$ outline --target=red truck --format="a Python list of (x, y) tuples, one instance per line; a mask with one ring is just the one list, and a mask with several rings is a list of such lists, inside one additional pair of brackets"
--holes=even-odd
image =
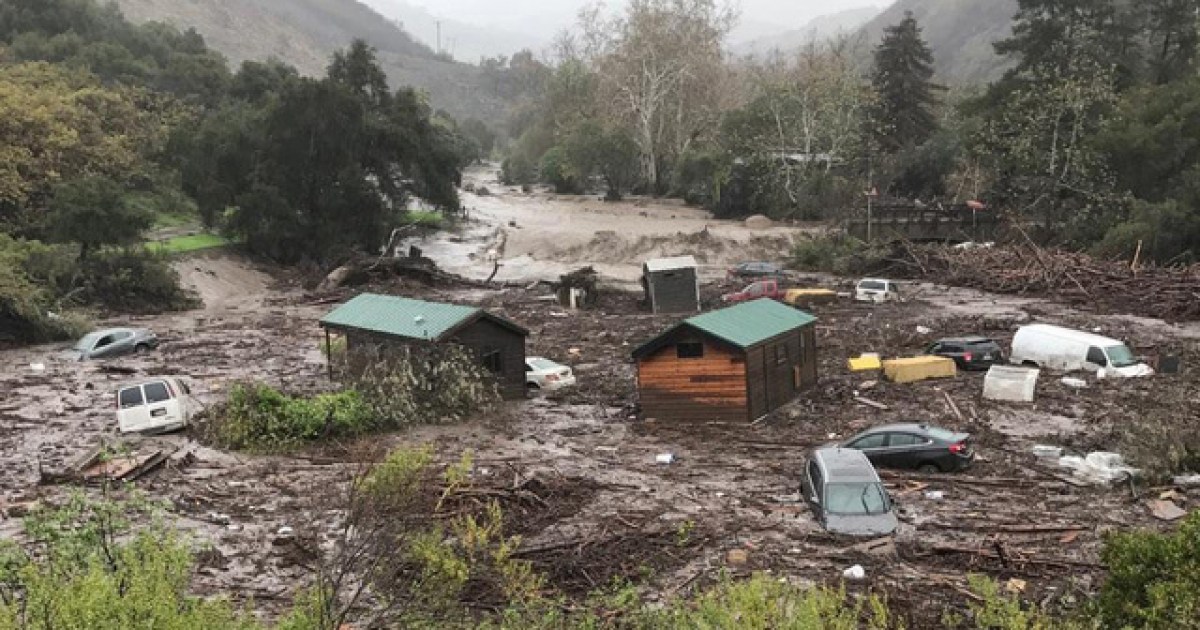
[(747, 286), (740, 291), (723, 295), (721, 299), (724, 303), (733, 304), (749, 301), (761, 298), (768, 298), (782, 301), (786, 291), (780, 287), (778, 280), (764, 280), (752, 283)]

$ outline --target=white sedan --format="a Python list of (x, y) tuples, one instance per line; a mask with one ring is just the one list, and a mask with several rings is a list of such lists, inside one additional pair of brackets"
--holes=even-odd
[(528, 357), (525, 363), (526, 386), (530, 389), (537, 389), (551, 391), (575, 385), (577, 380), (570, 368), (541, 357)]

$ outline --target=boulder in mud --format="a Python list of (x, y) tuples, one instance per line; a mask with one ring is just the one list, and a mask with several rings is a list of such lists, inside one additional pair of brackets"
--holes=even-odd
[(763, 215), (753, 215), (745, 220), (745, 226), (750, 229), (768, 229), (773, 227), (774, 223), (771, 219)]

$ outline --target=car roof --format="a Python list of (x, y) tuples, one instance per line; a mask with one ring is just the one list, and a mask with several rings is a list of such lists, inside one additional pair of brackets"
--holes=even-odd
[(1017, 334), (1020, 334), (1022, 330), (1028, 330), (1088, 343), (1090, 345), (1105, 347), (1123, 343), (1119, 340), (1092, 333), (1050, 324), (1030, 324), (1019, 329)]
[(926, 433), (931, 425), (916, 423), (898, 423), (896, 424), (882, 425), (865, 429), (854, 437), (872, 434), (888, 432), (907, 432)]
[(889, 283), (894, 281), (886, 279), (880, 278), (862, 278), (858, 283), (867, 282), (872, 282)]
[(960, 337), (950, 337), (939, 339), (937, 343), (965, 343), (969, 344), (984, 343), (996, 343), (993, 339), (982, 336), (964, 336)]
[(855, 449), (836, 447), (825, 447), (817, 449), (813, 452), (813, 458), (818, 461), (824, 471), (826, 483), (861, 482), (868, 482), (877, 483), (881, 481), (873, 466), (862, 451)]
[(122, 332), (138, 332), (134, 329), (125, 327), (112, 328), (102, 329), (94, 331), (88, 335), (103, 336), (110, 334)]

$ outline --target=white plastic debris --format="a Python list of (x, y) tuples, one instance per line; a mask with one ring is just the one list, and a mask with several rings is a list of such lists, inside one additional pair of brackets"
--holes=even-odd
[(37, 372), (44, 372), (46, 368), (45, 363), (31, 363), (29, 366), (32, 371)]
[(1061, 380), (1062, 384), (1068, 387), (1076, 389), (1083, 389), (1088, 387), (1087, 381), (1078, 378), (1068, 377), (1063, 377)]
[(988, 400), (1007, 402), (1034, 402), (1037, 381), (1041, 370), (997, 365), (989, 369), (984, 382), (983, 397)]
[(1191, 475), (1187, 475), (1177, 476), (1173, 478), (1173, 484), (1177, 486), (1185, 488), (1200, 487), (1200, 474), (1193, 474)]
[(290, 537), (294, 535), (294, 528), (287, 526), (281, 526), (277, 531), (277, 535), (281, 537)]
[(926, 491), (924, 494), (925, 498), (931, 500), (940, 500), (944, 499), (945, 495), (944, 491)]
[(922, 325), (916, 327), (916, 331), (918, 334), (925, 335), (931, 334), (933, 332), (932, 329)]
[(1127, 466), (1120, 454), (1107, 452), (1093, 452), (1082, 458), (1075, 456), (1064, 456), (1059, 459), (1059, 465), (1072, 470), (1077, 478), (1098, 485), (1104, 485), (1119, 481), (1137, 473), (1137, 469)]
[(661, 464), (668, 465), (674, 463), (676, 460), (676, 456), (671, 453), (658, 454), (656, 458), (656, 463)]
[(1045, 458), (1060, 458), (1063, 452), (1063, 448), (1049, 445), (1035, 445), (1032, 450), (1033, 454), (1038, 457)]
[(865, 569), (860, 565), (855, 565), (843, 571), (843, 577), (852, 580), (861, 580), (865, 579), (866, 575)]

